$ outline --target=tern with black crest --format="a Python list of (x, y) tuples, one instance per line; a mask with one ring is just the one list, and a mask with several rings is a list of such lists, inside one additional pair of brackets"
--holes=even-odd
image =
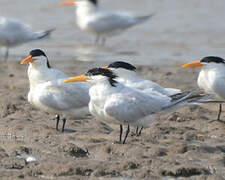
[[(152, 94), (153, 92), (155, 93), (159, 93), (163, 95), (170, 96), (178, 93), (182, 93), (180, 89), (169, 88), (165, 88), (154, 82), (150, 80), (145, 80), (141, 79), (136, 76), (136, 67), (133, 65), (127, 62), (121, 61), (116, 61), (111, 63), (107, 66), (103, 67), (104, 68), (112, 70), (118, 77), (117, 76), (117, 81), (126, 85), (126, 86), (138, 89), (146, 93), (148, 93)], [(136, 129), (136, 134), (137, 136), (141, 135), (141, 134), (143, 127), (140, 128), (140, 132), (138, 126)]]
[(170, 88), (165, 88), (154, 82), (150, 80), (146, 80), (138, 78), (136, 74), (136, 67), (133, 65), (127, 62), (121, 61), (116, 61), (112, 63), (111, 63), (107, 66), (103, 67), (111, 70), (118, 76), (117, 81), (118, 81), (126, 85), (127, 86), (141, 90), (147, 93), (148, 92), (154, 91), (168, 96), (176, 94), (181, 92), (181, 90), (180, 89)]
[(64, 81), (70, 77), (58, 70), (51, 67), (47, 57), (43, 51), (39, 49), (31, 50), (28, 57), (21, 61), (21, 64), (29, 63), (28, 72), (28, 76), (30, 85), (30, 89), (28, 95), (28, 100), (31, 104), (40, 109), (46, 112), (57, 115), (56, 128), (58, 131), (58, 124), (60, 119), (60, 115), (64, 116), (63, 121), (62, 131), (64, 131), (64, 127), (66, 122), (66, 115), (77, 115), (81, 116), (88, 113), (88, 107), (89, 97), (88, 93), (89, 89), (89, 85), (86, 83), (77, 83), (65, 84)]
[(76, 9), (76, 22), (78, 26), (80, 29), (96, 36), (96, 43), (99, 43), (104, 44), (106, 39), (107, 38), (118, 34), (129, 28), (141, 23), (144, 22), (149, 19), (153, 15), (139, 16), (135, 15), (131, 13), (125, 12), (120, 12), (108, 11), (100, 8), (99, 5), (98, 0), (69, 0), (71, 1), (66, 1), (59, 4), (64, 5), (75, 5)]
[[(223, 58), (214, 56), (207, 56), (209, 57), (204, 57), (204, 58), (198, 61), (193, 62), (189, 63), (183, 65), (183, 67), (201, 67), (201, 70), (198, 77), (197, 83), (199, 87), (199, 88), (203, 89), (206, 93), (210, 93), (215, 94), (217, 99), (224, 100), (225, 98), (225, 61)], [(219, 110), (217, 120), (221, 122), (220, 118), (222, 110), (222, 103), (219, 103)]]
[(126, 139), (130, 131), (130, 125), (135, 126), (143, 127), (147, 127), (154, 122), (156, 117), (158, 116), (160, 112), (176, 107), (180, 107), (188, 105), (197, 103), (198, 101), (209, 97), (209, 95), (196, 95), (192, 97), (195, 91), (190, 92), (175, 98), (153, 93), (152, 94), (148, 93), (148, 94), (134, 88), (129, 87), (117, 81), (116, 80), (117, 76), (111, 71), (107, 69), (103, 68), (93, 68), (83, 75), (72, 77), (65, 81), (65, 83), (74, 82), (84, 82), (88, 81), (91, 85), (89, 91), (90, 99), (89, 106), (89, 110), (91, 114), (107, 123), (114, 123), (120, 125), (120, 134), (119, 141), (122, 142), (122, 135), (123, 131), (122, 124), (127, 125), (127, 129), (126, 134), (123, 141), (123, 145), (126, 141)]

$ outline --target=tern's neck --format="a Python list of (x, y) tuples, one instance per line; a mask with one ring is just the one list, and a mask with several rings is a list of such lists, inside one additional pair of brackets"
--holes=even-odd
[(30, 62), (28, 69), (28, 75), (30, 83), (31, 86), (36, 84), (39, 83), (45, 82), (51, 80), (53, 77), (50, 69), (45, 65), (39, 65), (31, 64)]
[(113, 85), (107, 80), (105, 81), (98, 82), (94, 84), (93, 83), (90, 89), (90, 93), (93, 95), (94, 95), (98, 94), (100, 98), (101, 97), (106, 97), (111, 95), (111, 94), (121, 90), (122, 87), (123, 89), (123, 85), (120, 83), (119, 82), (113, 83)]
[(98, 7), (88, 1), (79, 1), (81, 2), (77, 2), (76, 8), (76, 12), (77, 16), (83, 16), (83, 15), (92, 13), (98, 9)]

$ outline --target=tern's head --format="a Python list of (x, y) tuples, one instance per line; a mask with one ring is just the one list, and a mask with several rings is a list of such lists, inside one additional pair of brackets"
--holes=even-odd
[(108, 82), (111, 86), (115, 87), (117, 82), (116, 83), (115, 79), (117, 76), (111, 71), (107, 69), (101, 68), (94, 68), (92, 69), (91, 69), (86, 73), (83, 75), (78, 76), (70, 78), (69, 79), (65, 81), (65, 83), (72, 82), (87, 82), (87, 81), (91, 83), (92, 84), (106, 83)]
[(118, 77), (123, 78), (129, 78), (129, 77), (134, 75), (136, 70), (136, 67), (132, 65), (129, 63), (121, 61), (118, 61), (114, 62), (110, 64), (109, 65), (104, 67), (106, 69), (108, 69), (114, 72)]
[(189, 63), (183, 65), (183, 67), (197, 67), (210, 68), (223, 67), (225, 64), (225, 60), (223, 58), (215, 56), (209, 56), (205, 57), (199, 61), (197, 61)]
[(80, 6), (85, 7), (86, 6), (90, 7), (88, 6), (96, 6), (97, 8), (98, 4), (98, 0), (70, 0), (62, 2), (61, 1), (60, 5), (74, 5), (79, 7)]
[(35, 49), (31, 51), (30, 50), (29, 56), (28, 56), (24, 59), (21, 61), (21, 64), (31, 63), (35, 65), (36, 66), (44, 66), (48, 68), (51, 68), (47, 57), (45, 53), (41, 50), (39, 49)]

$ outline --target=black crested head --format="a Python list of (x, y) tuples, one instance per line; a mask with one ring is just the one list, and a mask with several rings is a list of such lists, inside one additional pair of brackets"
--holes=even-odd
[(50, 68), (52, 67), (50, 65), (48, 59), (45, 53), (40, 49), (35, 49), (30, 51), (30, 55), (33, 57), (43, 56), (46, 57), (47, 61), (47, 67)]
[(203, 63), (212, 63), (210, 62), (219, 63), (225, 63), (225, 60), (223, 58), (215, 56), (207, 56), (209, 57), (205, 57), (200, 61)]
[(96, 6), (98, 5), (98, 1), (96, 0), (88, 0)]
[(115, 62), (114, 62), (108, 65), (110, 66), (107, 67), (112, 68), (117, 68), (115, 69), (119, 68), (122, 68), (128, 70), (133, 71), (137, 70), (135, 69), (137, 68), (129, 63), (121, 61), (117, 61)]
[(84, 75), (89, 76), (101, 75), (107, 77), (108, 77), (108, 79), (111, 85), (114, 87), (117, 85), (114, 85), (118, 82), (114, 79), (118, 77), (111, 71), (107, 69), (101, 68), (94, 68), (92, 69), (91, 69)]
[(35, 49), (30, 51), (30, 55), (33, 57), (41, 56), (45, 56), (46, 58), (46, 54), (40, 49)]

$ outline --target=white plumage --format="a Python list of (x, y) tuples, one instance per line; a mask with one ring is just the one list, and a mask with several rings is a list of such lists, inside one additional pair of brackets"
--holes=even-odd
[(133, 14), (126, 12), (121, 12), (107, 11), (98, 7), (98, 3), (97, 0), (77, 0), (76, 2), (73, 0), (72, 1), (68, 1), (60, 3), (63, 5), (70, 5), (74, 4), (76, 7), (76, 22), (79, 28), (82, 30), (95, 35), (97, 36), (96, 41), (97, 44), (101, 39), (102, 44), (104, 44), (106, 38), (109, 37), (116, 35), (133, 26), (141, 23), (145, 21), (151, 17), (153, 15), (141, 16), (137, 16)]
[[(161, 95), (170, 96), (178, 93), (182, 93), (180, 89), (169, 88), (165, 88), (154, 82), (150, 80), (145, 80), (141, 79), (136, 76), (136, 67), (132, 65), (129, 63), (122, 61), (116, 61), (112, 63), (111, 63), (107, 66), (103, 67), (112, 70), (118, 77), (117, 76), (117, 81), (121, 83), (126, 85), (126, 86), (140, 90), (148, 94), (152, 95), (153, 93), (157, 95), (157, 94)], [(139, 128), (137, 125), (136, 131), (136, 135), (139, 136), (140, 136), (143, 128), (142, 126), (139, 132)]]
[[(155, 118), (161, 111), (169, 109), (173, 107), (185, 106), (196, 102), (201, 99), (208, 98), (205, 96), (195, 96), (193, 99), (191, 96), (194, 92), (189, 93), (181, 96), (174, 99), (170, 97), (157, 93), (147, 94), (139, 90), (129, 87), (128, 87), (121, 83), (115, 81), (116, 75), (113, 74), (113, 72), (107, 69), (99, 68), (95, 68), (90, 70), (84, 75), (68, 79), (64, 82), (88, 81), (92, 84), (89, 90), (90, 99), (89, 106), (89, 110), (91, 114), (104, 121), (108, 123), (112, 123), (128, 125), (128, 129), (126, 135), (124, 139), (124, 144), (129, 131), (129, 125), (138, 126), (148, 127), (155, 119)], [(121, 140), (121, 133), (120, 134), (120, 142)]]
[(21, 22), (17, 20), (3, 17), (0, 17), (0, 47), (6, 47), (5, 61), (8, 57), (8, 49), (11, 47), (17, 46), (30, 41), (41, 39), (46, 37), (50, 34), (53, 29), (45, 31), (35, 32), (33, 32), (30, 26)]
[[(185, 67), (202, 67), (198, 77), (197, 83), (199, 87), (199, 88), (203, 89), (206, 93), (210, 93), (215, 95), (217, 99), (222, 100), (220, 99), (224, 100), (225, 98), (225, 61), (223, 58), (212, 56), (207, 56), (209, 57), (204, 57), (201, 61), (197, 61), (192, 63), (189, 63), (182, 66)], [(219, 111), (217, 119), (218, 120), (220, 121), (220, 119), (222, 108), (222, 101), (219, 105)]]
[(150, 80), (145, 80), (141, 79), (136, 76), (136, 67), (132, 65), (129, 63), (121, 61), (118, 61), (111, 63), (107, 66), (104, 67), (107, 68), (111, 70), (118, 76), (117, 81), (122, 83), (129, 87), (135, 88), (147, 93), (157, 92), (157, 93), (168, 96), (179, 93), (182, 91), (179, 89), (169, 88), (165, 88), (154, 82)]
[[(33, 105), (46, 112), (59, 115), (77, 115), (81, 116), (88, 112), (88, 107), (89, 97), (88, 93), (89, 89), (89, 85), (85, 83), (79, 83), (65, 84), (64, 80), (68, 79), (69, 76), (60, 71), (56, 69), (50, 68), (50, 66), (47, 57), (43, 51), (37, 49), (30, 52), (30, 56), (21, 62), (23, 64), (29, 62), (28, 72), (28, 76), (30, 84), (30, 90), (28, 94), (28, 101)], [(56, 126), (58, 130), (58, 118)], [(63, 126), (62, 132), (64, 129), (64, 124)]]

